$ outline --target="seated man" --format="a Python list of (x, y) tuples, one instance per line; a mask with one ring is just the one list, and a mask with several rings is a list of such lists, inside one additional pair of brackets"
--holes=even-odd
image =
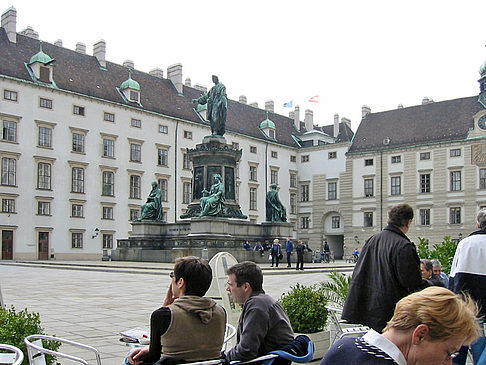
[(228, 278), (228, 284), (227, 291), (229, 291), (234, 302), (243, 305), (237, 330), (237, 345), (225, 353), (227, 361), (246, 361), (266, 354), (271, 351), (277, 350), (291, 343), (294, 337), (289, 318), (280, 303), (265, 293), (262, 288), (263, 276), (260, 267), (253, 262), (246, 261), (234, 265), (227, 270)]
[(212, 271), (207, 261), (194, 257), (184, 257), (176, 259), (174, 271), (170, 273), (171, 283), (163, 306), (152, 313), (150, 325), (150, 346), (142, 348), (138, 348), (131, 352), (125, 362), (135, 365), (143, 363), (150, 364), (157, 362), (162, 356), (183, 360), (187, 362), (220, 358), (225, 331), (226, 321), (226, 314), (223, 308), (217, 304), (211, 299), (203, 297), (209, 288), (212, 280)]

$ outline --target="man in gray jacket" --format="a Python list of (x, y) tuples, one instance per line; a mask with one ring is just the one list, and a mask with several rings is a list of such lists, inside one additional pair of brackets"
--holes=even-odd
[(260, 267), (253, 262), (246, 261), (234, 265), (227, 270), (228, 278), (228, 284), (227, 291), (229, 291), (234, 302), (243, 306), (237, 330), (237, 345), (225, 354), (228, 361), (247, 361), (266, 354), (271, 351), (280, 349), (293, 341), (294, 335), (288, 316), (280, 303), (264, 292), (262, 287), (263, 275)]

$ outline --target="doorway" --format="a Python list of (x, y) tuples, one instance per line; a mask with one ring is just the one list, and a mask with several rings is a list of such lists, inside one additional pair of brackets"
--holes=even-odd
[(48, 260), (49, 256), (49, 232), (38, 232), (38, 259), (41, 260)]
[(13, 260), (13, 231), (11, 230), (2, 230), (2, 259), (5, 260)]

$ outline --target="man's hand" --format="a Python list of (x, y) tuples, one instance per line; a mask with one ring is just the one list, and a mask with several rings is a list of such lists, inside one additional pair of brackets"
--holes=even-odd
[(173, 303), (176, 298), (177, 297), (174, 297), (172, 290), (172, 283), (170, 286), (169, 284), (169, 288), (167, 292), (166, 297), (164, 301), (163, 306), (165, 307)]
[(141, 348), (137, 348), (129, 354), (128, 359), (129, 363), (133, 365), (137, 365), (142, 363), (145, 356), (149, 351), (149, 346)]

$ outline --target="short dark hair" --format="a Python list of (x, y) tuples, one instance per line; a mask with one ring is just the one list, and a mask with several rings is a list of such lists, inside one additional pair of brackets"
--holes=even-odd
[(433, 271), (433, 265), (431, 260), (427, 259), (421, 259), (420, 261), (424, 266), (427, 272), (428, 271)]
[(185, 291), (186, 295), (204, 296), (211, 285), (212, 277), (212, 269), (206, 260), (192, 256), (178, 258), (175, 260), (174, 273), (176, 280), (183, 278), (186, 284)]
[(400, 204), (393, 206), (390, 210), (388, 214), (389, 219), (387, 223), (398, 227), (404, 227), (408, 225), (409, 220), (413, 219), (414, 215), (413, 210), (411, 206), (407, 204)]
[(253, 262), (247, 261), (243, 261), (245, 262), (238, 263), (234, 265), (227, 270), (227, 275), (234, 274), (236, 279), (237, 286), (240, 286), (247, 282), (249, 283), (253, 291), (261, 291), (263, 282), (263, 275), (260, 267)]

